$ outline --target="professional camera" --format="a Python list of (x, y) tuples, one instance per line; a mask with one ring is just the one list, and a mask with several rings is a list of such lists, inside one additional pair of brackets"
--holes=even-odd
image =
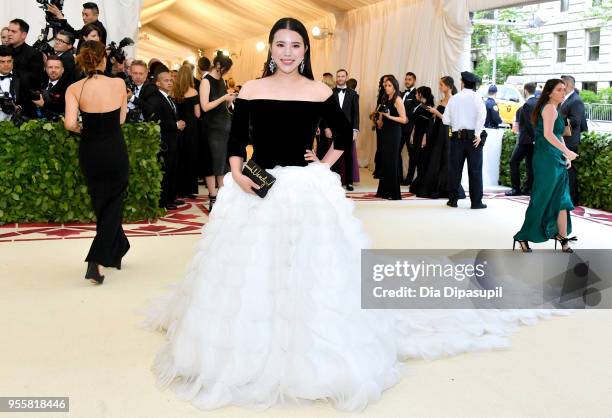
[(0, 108), (5, 114), (10, 115), (14, 115), (19, 110), (19, 106), (15, 102), (13, 98), (12, 99), (7, 91), (0, 95)]
[(46, 21), (49, 23), (53, 22), (52, 26), (55, 25), (59, 25), (59, 21), (53, 14), (48, 11), (49, 5), (55, 5), (62, 12), (64, 0), (34, 0), (40, 4), (40, 8), (44, 10), (46, 15)]
[(51, 55), (55, 54), (54, 48), (50, 45), (50, 40), (45, 37), (46, 36), (41, 35), (38, 39), (32, 46), (35, 49), (48, 56)]
[(110, 43), (108, 47), (109, 51), (108, 56), (110, 62), (112, 58), (118, 63), (122, 63), (126, 60), (126, 56), (124, 48), (128, 46), (134, 45), (134, 41), (130, 38), (127, 37), (122, 39), (118, 46), (114, 41)]
[(53, 48), (49, 42), (54, 38), (49, 36), (50, 33), (54, 34), (62, 28), (62, 24), (53, 14), (48, 11), (49, 5), (54, 5), (61, 11), (63, 7), (64, 0), (34, 0), (41, 5), (39, 7), (45, 11), (46, 26), (42, 29), (37, 41), (33, 45), (33, 47), (42, 53), (47, 55), (51, 55), (55, 53)]
[(0, 94), (0, 109), (6, 114), (10, 116), (10, 121), (17, 125), (19, 125), (27, 120), (22, 114), (22, 110), (21, 106), (16, 104), (15, 99), (11, 98), (8, 92), (4, 92), (3, 94)]
[(136, 83), (133, 80), (131, 76), (129, 76), (123, 81), (125, 81), (127, 89), (128, 89), (133, 93), (136, 91), (137, 87)]

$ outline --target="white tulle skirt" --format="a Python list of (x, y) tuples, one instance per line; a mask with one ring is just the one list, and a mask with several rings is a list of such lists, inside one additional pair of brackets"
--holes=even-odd
[(213, 409), (229, 404), (261, 409), (280, 404), (326, 399), (340, 410), (358, 411), (380, 398), (383, 391), (396, 383), (406, 370), (401, 361), (411, 357), (430, 360), (459, 353), (509, 347), (507, 336), (521, 324), (531, 324), (543, 317), (562, 312), (546, 310), (364, 310), (360, 308), (360, 249), (370, 247), (359, 220), (353, 216), (354, 203), (346, 197), (338, 176), (326, 164), (312, 163), (305, 167), (277, 167), (269, 171), (278, 179), (265, 199), (244, 193), (228, 173), (199, 242), (187, 276), (170, 291), (146, 307), (144, 327), (167, 332), (167, 341), (155, 359), (153, 369), (160, 387), (173, 387), (179, 397), (202, 409)]

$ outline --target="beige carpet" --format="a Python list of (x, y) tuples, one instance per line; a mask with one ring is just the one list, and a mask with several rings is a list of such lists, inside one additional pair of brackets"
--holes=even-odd
[[(0, 328), (3, 334), (0, 349), (0, 396), (70, 396), (70, 414), (13, 413), (0, 415), (32, 417), (188, 417), (385, 417), (612, 417), (609, 398), (612, 391), (612, 313), (608, 311), (581, 311), (523, 328), (511, 337), (513, 346), (510, 350), (465, 354), (432, 362), (410, 361), (411, 374), (384, 394), (382, 400), (358, 414), (341, 413), (324, 403), (288, 409), (273, 408), (261, 413), (233, 407), (208, 412), (195, 409), (191, 404), (176, 399), (172, 391), (161, 392), (155, 387), (150, 365), (163, 340), (164, 336), (138, 329), (136, 325), (140, 318), (136, 313), (148, 298), (162, 292), (165, 285), (181, 279), (198, 236), (132, 237), (132, 247), (120, 272), (108, 270), (104, 286), (95, 286), (82, 279), (85, 269), (83, 259), (91, 242), (87, 239), (0, 243)], [(377, 248), (510, 248), (512, 235), (521, 225), (525, 204), (502, 199), (490, 199), (487, 211), (447, 208), (444, 201), (358, 202), (356, 212)], [(580, 238), (576, 248), (612, 248), (612, 236), (608, 227), (585, 219), (574, 219), (575, 232)], [(370, 189), (373, 183), (368, 178), (358, 190)], [(551, 241), (533, 247), (552, 248)]]

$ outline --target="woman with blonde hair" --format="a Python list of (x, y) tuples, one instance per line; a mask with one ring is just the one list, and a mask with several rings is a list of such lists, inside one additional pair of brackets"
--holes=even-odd
[(177, 79), (173, 86), (172, 95), (177, 104), (177, 111), (179, 120), (185, 121), (185, 128), (182, 133), (179, 143), (178, 156), (179, 161), (178, 166), (178, 180), (177, 189), (179, 197), (195, 198), (198, 193), (197, 157), (198, 135), (198, 120), (200, 117), (199, 93), (195, 90), (193, 78), (193, 71), (191, 65), (184, 65), (178, 70)]

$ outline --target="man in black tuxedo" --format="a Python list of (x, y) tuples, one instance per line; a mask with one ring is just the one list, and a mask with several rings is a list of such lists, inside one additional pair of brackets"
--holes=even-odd
[(46, 71), (48, 78), (41, 86), (39, 98), (32, 101), (38, 107), (37, 116), (42, 118), (52, 120), (58, 120), (65, 112), (65, 93), (68, 87), (71, 82), (65, 72), (62, 61), (58, 56), (48, 56), (46, 64)]
[[(94, 24), (99, 29), (98, 33), (99, 33), (101, 42), (106, 45), (107, 37), (107, 32), (105, 27), (99, 19), (99, 9), (96, 3), (91, 2), (83, 3), (82, 17), (84, 26), (88, 24)], [(78, 30), (74, 29), (67, 21), (62, 13), (57, 6), (50, 4), (48, 7), (48, 12), (54, 15), (59, 21), (62, 29), (73, 33), (76, 38), (80, 40), (82, 29)], [(79, 51), (81, 41), (77, 46), (77, 52)]]
[[(566, 88), (566, 97), (560, 108), (561, 115), (569, 121), (571, 127), (572, 135), (564, 138), (566, 146), (573, 152), (578, 153), (578, 149), (581, 137), (581, 133), (588, 131), (584, 104), (577, 89), (575, 89), (575, 80), (573, 76), (569, 75), (565, 75), (560, 78), (565, 82)], [(579, 205), (579, 193), (577, 181), (577, 174), (574, 163), (568, 171), (570, 194), (572, 201), (575, 206)]]
[(10, 47), (2, 45), (0, 48), (0, 96), (2, 96), (2, 106), (0, 109), (0, 121), (4, 121), (11, 120), (16, 110), (17, 110), (15, 106), (19, 96), (20, 96), (20, 82), (19, 78), (13, 71), (14, 64), (13, 55), (13, 51)]
[(420, 146), (414, 146), (410, 144), (410, 139), (414, 125), (411, 117), (414, 110), (418, 103), (416, 99), (416, 75), (412, 72), (407, 72), (405, 76), (405, 91), (400, 94), (402, 98), (408, 120), (408, 123), (402, 125), (402, 140), (400, 148), (400, 163), (401, 161), (401, 151), (405, 145), (409, 154), (409, 168), (407, 176), (401, 183), (403, 185), (410, 185), (415, 173), (417, 165), (418, 154), (420, 150)]
[[(516, 122), (518, 126), (518, 140), (510, 160), (510, 172), (512, 189), (504, 194), (507, 196), (515, 196), (523, 194), (528, 195), (530, 193), (533, 182), (533, 176), (532, 159), (534, 151), (535, 133), (531, 118), (537, 102), (535, 95), (536, 85), (531, 82), (524, 85), (524, 94), (526, 97), (526, 101), (516, 114)], [(520, 174), (520, 162), (525, 159), (527, 178), (523, 189), (521, 189)]]
[(181, 131), (185, 128), (185, 122), (178, 119), (177, 110), (176, 106), (169, 94), (173, 86), (172, 76), (167, 70), (158, 72), (156, 76), (155, 81), (158, 91), (148, 98), (147, 105), (144, 109), (146, 118), (152, 121), (159, 121), (161, 132), (161, 154), (163, 171), (162, 188), (160, 206), (170, 210), (176, 209), (178, 204), (185, 203), (176, 200), (177, 194), (177, 172), (178, 154), (177, 156), (178, 143)]
[(21, 19), (14, 19), (9, 24), (9, 45), (13, 47), (14, 70), (19, 76), (22, 82), (30, 86), (38, 86), (42, 81), (45, 76), (42, 54), (31, 46), (25, 42), (29, 31), (29, 25)]
[[(348, 76), (348, 72), (344, 69), (339, 69), (336, 75), (336, 87), (332, 90), (335, 98), (353, 129), (353, 143), (352, 147), (355, 148), (355, 143), (359, 133), (359, 96), (354, 90), (348, 89), (346, 83)], [(334, 171), (338, 172), (341, 176), (343, 183), (348, 191), (354, 190), (353, 185), (353, 149), (347, 149), (340, 158), (334, 165)]]
[(74, 35), (68, 31), (62, 30), (57, 33), (54, 38), (54, 47), (55, 55), (61, 59), (64, 70), (64, 76), (68, 80), (69, 84), (77, 80), (77, 73), (75, 57), (73, 51), (73, 47), (75, 40)]

